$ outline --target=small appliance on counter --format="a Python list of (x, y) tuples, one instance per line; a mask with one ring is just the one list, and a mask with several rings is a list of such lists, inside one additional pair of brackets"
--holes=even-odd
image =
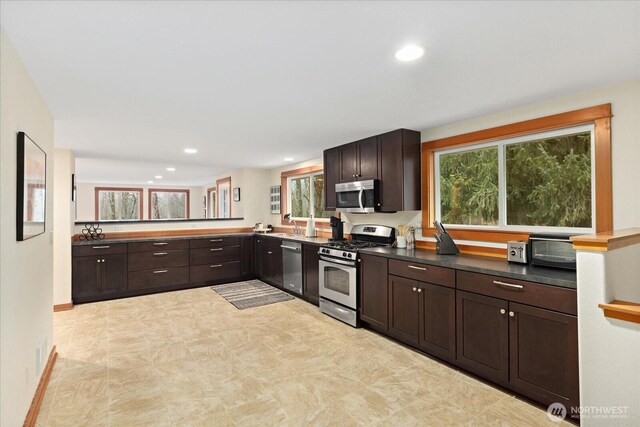
[(527, 264), (528, 262), (528, 253), (527, 249), (528, 245), (527, 241), (507, 241), (507, 258), (508, 262)]
[(345, 240), (344, 235), (343, 224), (345, 223), (335, 216), (331, 216), (329, 222), (330, 226), (332, 229), (332, 237), (328, 240), (333, 241), (340, 241)]
[(570, 239), (575, 234), (548, 234), (531, 234), (528, 241), (529, 255), (529, 261), (531, 265), (558, 268), (572, 270), (576, 270), (576, 252)]
[(436, 240), (436, 253), (443, 255), (456, 255), (459, 253), (459, 249), (451, 237), (446, 231), (443, 225), (438, 221), (434, 221), (434, 225), (438, 232), (433, 234)]

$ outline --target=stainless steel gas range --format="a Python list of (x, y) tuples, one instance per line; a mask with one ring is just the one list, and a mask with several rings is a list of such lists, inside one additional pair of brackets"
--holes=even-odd
[(333, 241), (321, 246), (319, 250), (320, 308), (322, 312), (355, 327), (358, 327), (359, 261), (358, 250), (365, 248), (391, 245), (395, 239), (395, 228), (378, 225), (354, 225), (351, 231), (352, 240)]

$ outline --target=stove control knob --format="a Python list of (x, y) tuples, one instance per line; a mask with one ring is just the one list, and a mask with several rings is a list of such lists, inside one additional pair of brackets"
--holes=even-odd
[(343, 252), (342, 256), (345, 257), (347, 256), (347, 253), (345, 252)]
[(347, 254), (348, 258), (352, 258), (352, 254), (350, 253)]

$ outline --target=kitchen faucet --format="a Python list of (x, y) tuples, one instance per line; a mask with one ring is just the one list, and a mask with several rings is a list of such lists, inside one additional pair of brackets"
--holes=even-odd
[(284, 219), (290, 224), (294, 223), (294, 230), (293, 234), (298, 235), (302, 234), (302, 231), (300, 226), (291, 218), (291, 214), (290, 213), (286, 213), (288, 214), (285, 214)]

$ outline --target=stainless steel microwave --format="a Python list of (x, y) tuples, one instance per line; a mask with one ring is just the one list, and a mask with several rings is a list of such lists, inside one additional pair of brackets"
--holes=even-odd
[(378, 180), (370, 180), (342, 183), (335, 184), (336, 196), (336, 211), (340, 212), (357, 213), (372, 213), (379, 209), (380, 204), (378, 200), (379, 196), (378, 188), (379, 184)]
[(528, 244), (529, 252), (529, 261), (531, 265), (559, 268), (572, 270), (576, 270), (576, 252), (570, 239), (571, 234), (530, 234)]

